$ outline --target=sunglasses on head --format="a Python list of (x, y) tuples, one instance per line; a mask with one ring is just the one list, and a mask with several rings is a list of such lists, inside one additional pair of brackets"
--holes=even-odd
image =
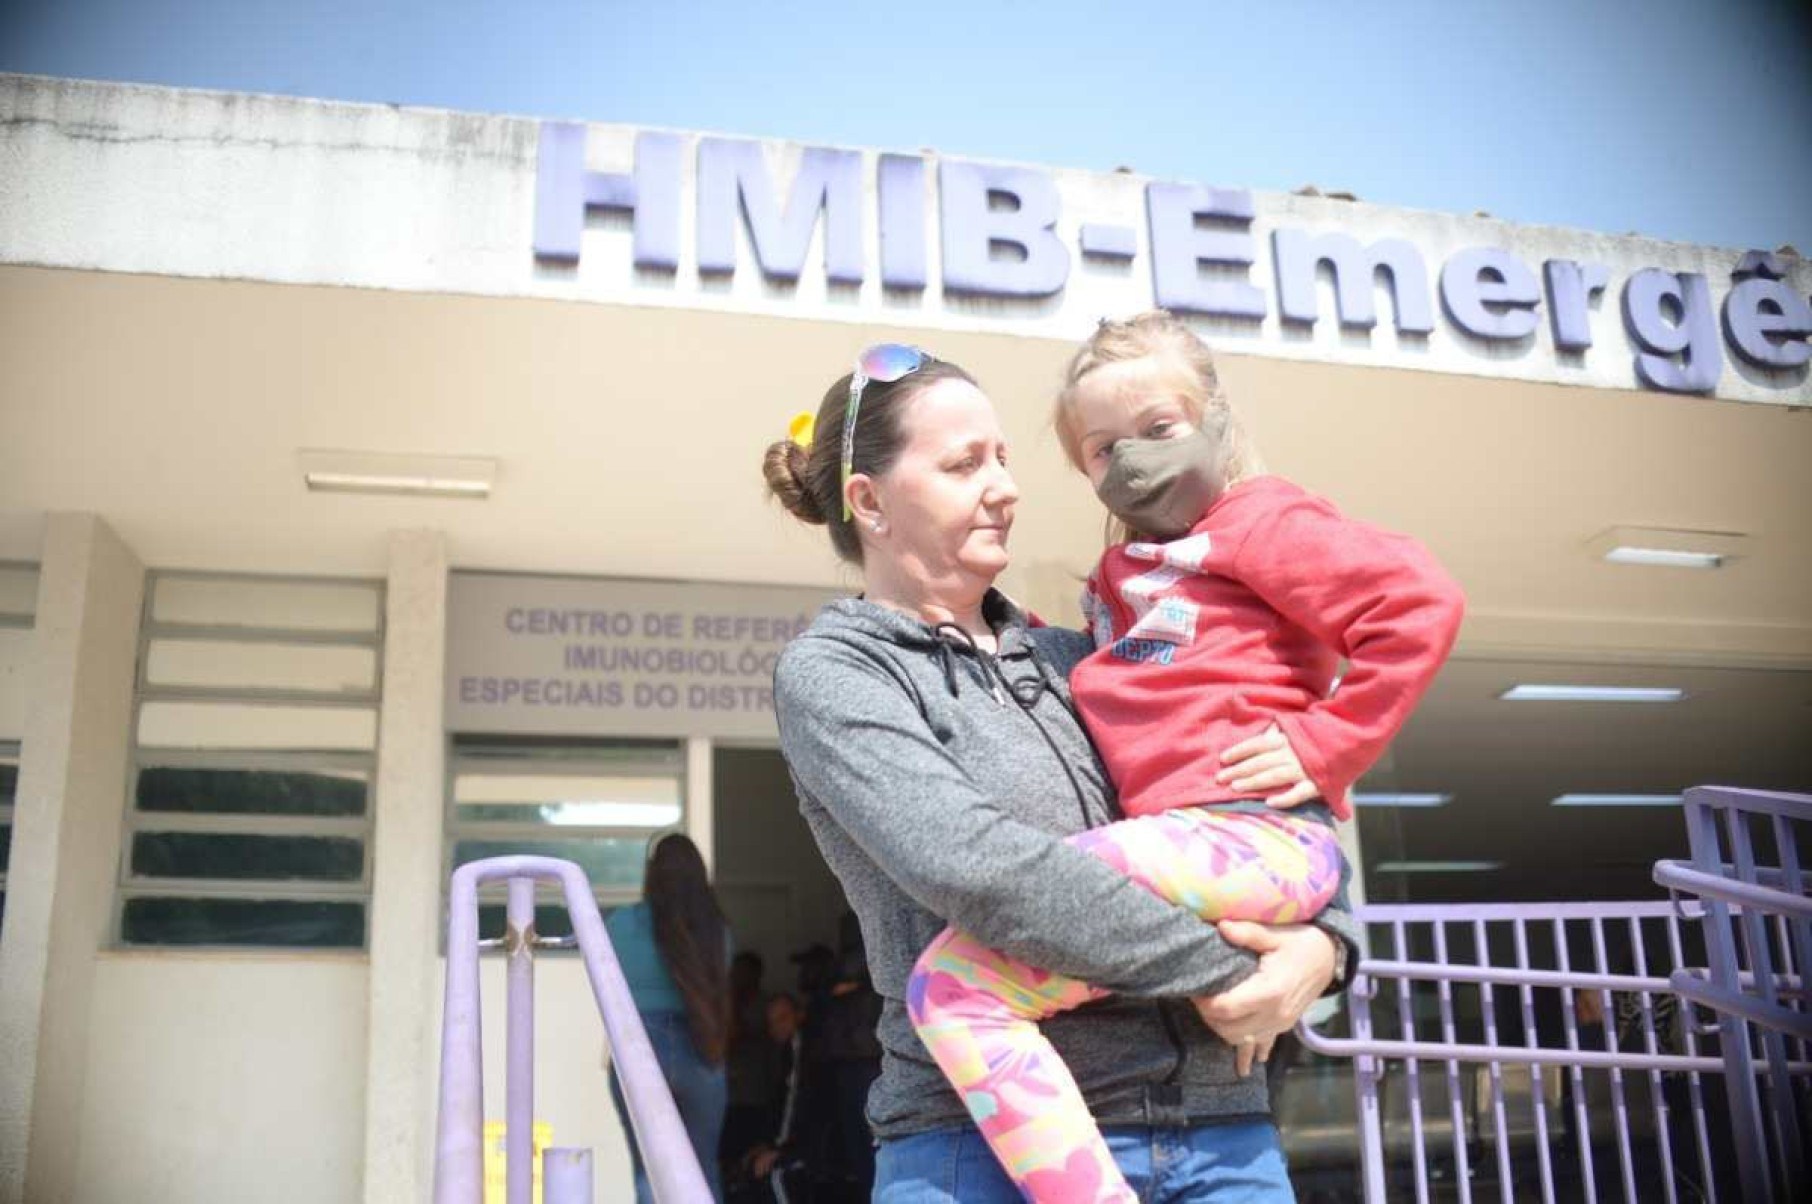
[(853, 470), (855, 432), (862, 393), (869, 383), (893, 383), (919, 370), (934, 358), (918, 348), (903, 344), (885, 343), (869, 347), (860, 354), (851, 377), (842, 434), (841, 453), (840, 492), (843, 496), (843, 519), (847, 522), (852, 517), (846, 489)]

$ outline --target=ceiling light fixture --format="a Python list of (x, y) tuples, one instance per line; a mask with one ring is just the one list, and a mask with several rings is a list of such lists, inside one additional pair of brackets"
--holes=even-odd
[(1373, 867), (1375, 873), (1396, 874), (1489, 872), (1501, 869), (1503, 862), (1494, 860), (1409, 860), (1405, 861), (1383, 861)]
[(1703, 569), (1718, 569), (1744, 553), (1747, 537), (1741, 533), (1675, 530), (1635, 527), (1614, 527), (1589, 540), (1586, 547), (1595, 555), (1612, 564)]
[(306, 487), (312, 491), (487, 499), (496, 481), (498, 462), (493, 458), (314, 450), (305, 449), (297, 452)]
[(1442, 806), (1450, 802), (1454, 796), (1449, 793), (1379, 792), (1355, 792), (1350, 796), (1355, 806), (1366, 807), (1430, 808)]
[(1551, 800), (1551, 805), (1567, 807), (1652, 807), (1679, 806), (1683, 800), (1681, 794), (1589, 793), (1566, 793)]
[(1685, 690), (1673, 687), (1638, 687), (1547, 684), (1518, 684), (1508, 689), (1498, 696), (1501, 700), (1510, 701), (1664, 703), (1678, 702), (1685, 697)]

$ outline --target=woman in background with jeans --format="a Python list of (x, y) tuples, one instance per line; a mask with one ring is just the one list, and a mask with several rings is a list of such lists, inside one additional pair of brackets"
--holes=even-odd
[[(714, 1199), (723, 1199), (717, 1157), (727, 1100), (725, 1061), (730, 1023), (728, 928), (697, 846), (684, 835), (673, 832), (652, 845), (645, 873), (642, 901), (613, 911), (605, 922), (608, 936)], [(652, 1204), (652, 1192), (630, 1123), (619, 1079), (613, 1066), (610, 1086), (630, 1148), (638, 1204)]]

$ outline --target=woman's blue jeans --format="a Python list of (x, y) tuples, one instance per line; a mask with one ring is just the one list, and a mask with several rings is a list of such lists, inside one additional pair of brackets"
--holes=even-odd
[[(727, 1085), (724, 1067), (709, 1067), (697, 1053), (684, 1014), (671, 1012), (644, 1013), (641, 1019), (715, 1201), (723, 1199), (718, 1164), (718, 1148), (727, 1101)], [(631, 1153), (637, 1204), (652, 1204), (652, 1192), (631, 1124), (614, 1063), (610, 1077), (610, 1088)]]
[[(1278, 1204), (1295, 1201), (1276, 1127), (1269, 1120), (1199, 1126), (1187, 1129), (1116, 1126), (1103, 1127), (1103, 1137), (1129, 1184), (1147, 1204), (1178, 1204), (1210, 1201), (1214, 1204)], [(1021, 1195), (1002, 1170), (977, 1130), (968, 1127), (882, 1141), (878, 1149), (874, 1204), (1020, 1204)]]

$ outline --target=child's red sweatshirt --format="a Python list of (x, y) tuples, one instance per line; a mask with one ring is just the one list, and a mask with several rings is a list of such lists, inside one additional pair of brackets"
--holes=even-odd
[[(1075, 699), (1130, 816), (1243, 797), (1214, 781), (1222, 750), (1277, 723), (1337, 817), (1350, 818), (1349, 788), (1385, 751), (1452, 648), (1464, 612), (1463, 593), (1418, 541), (1343, 517), (1332, 504), (1279, 477), (1261, 475), (1223, 493), (1188, 536), (1166, 543), (1128, 543), (1109, 548), (1090, 577), (1083, 605), (1098, 646), (1070, 678)], [(1336, 690), (1333, 681), (1342, 656), (1350, 663)]]

